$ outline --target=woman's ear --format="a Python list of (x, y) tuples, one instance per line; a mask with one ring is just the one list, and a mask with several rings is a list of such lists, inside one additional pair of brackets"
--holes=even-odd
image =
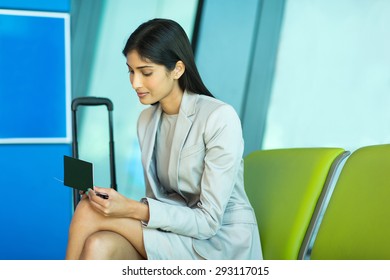
[(174, 79), (178, 79), (182, 76), (185, 71), (185, 65), (182, 61), (178, 60), (180, 61), (177, 61), (176, 65), (172, 73), (173, 73), (173, 77)]

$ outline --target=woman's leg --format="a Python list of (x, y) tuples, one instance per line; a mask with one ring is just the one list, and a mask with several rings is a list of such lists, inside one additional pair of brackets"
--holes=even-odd
[(131, 244), (128, 240), (119, 234), (109, 231), (99, 231), (89, 236), (85, 243), (81, 254), (80, 259), (89, 260), (140, 260), (144, 259), (138, 252)]
[[(147, 258), (143, 241), (142, 229), (140, 221), (128, 218), (116, 218), (106, 217), (96, 212), (91, 206), (87, 199), (82, 199), (79, 203), (73, 216), (69, 231), (68, 245), (66, 255), (66, 259), (80, 259), (87, 241), (89, 237), (92, 237), (96, 233), (103, 231), (108, 231), (119, 234), (127, 240), (134, 249), (144, 258)], [(114, 238), (115, 239), (107, 242), (111, 243), (120, 240), (120, 238)], [(119, 242), (118, 247), (122, 244), (124, 242)]]

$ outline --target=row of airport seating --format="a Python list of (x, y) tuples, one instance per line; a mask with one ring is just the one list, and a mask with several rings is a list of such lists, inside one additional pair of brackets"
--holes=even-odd
[(273, 260), (312, 260), (316, 259), (341, 260), (367, 260), (390, 259), (390, 145), (373, 145), (359, 148), (351, 153), (341, 148), (297, 148), (254, 151), (244, 158), (245, 166), (244, 171), (246, 190), (257, 217), (264, 259)]

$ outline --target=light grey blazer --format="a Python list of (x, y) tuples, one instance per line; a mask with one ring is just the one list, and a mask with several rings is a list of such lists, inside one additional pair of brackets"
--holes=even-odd
[(159, 229), (182, 235), (193, 237), (193, 247), (199, 255), (207, 259), (262, 259), (262, 254), (254, 212), (248, 200), (244, 189), (243, 174), (243, 144), (241, 123), (236, 113), (232, 107), (218, 100), (207, 96), (184, 92), (174, 134), (168, 175), (171, 182), (177, 182), (179, 192), (167, 193), (157, 178), (154, 156), (156, 134), (162, 111), (160, 104), (146, 108), (140, 115), (138, 122), (138, 136), (141, 149), (142, 160), (145, 176), (146, 196), (149, 204), (150, 218), (147, 227)]

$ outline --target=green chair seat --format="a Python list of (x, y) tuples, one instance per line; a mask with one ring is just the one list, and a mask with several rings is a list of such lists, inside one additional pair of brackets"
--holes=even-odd
[(335, 260), (344, 259), (350, 260), (355, 259), (369, 260), (378, 259), (390, 260), (390, 145), (365, 146), (352, 153), (341, 172), (320, 226), (312, 248), (311, 259), (331, 259)]
[(349, 153), (340, 148), (293, 148), (289, 149), (261, 150), (253, 152), (244, 158), (244, 176), (246, 191), (256, 214), (261, 241), (264, 259), (301, 259), (305, 253), (317, 217), (311, 218), (318, 214), (324, 196), (338, 164)]

